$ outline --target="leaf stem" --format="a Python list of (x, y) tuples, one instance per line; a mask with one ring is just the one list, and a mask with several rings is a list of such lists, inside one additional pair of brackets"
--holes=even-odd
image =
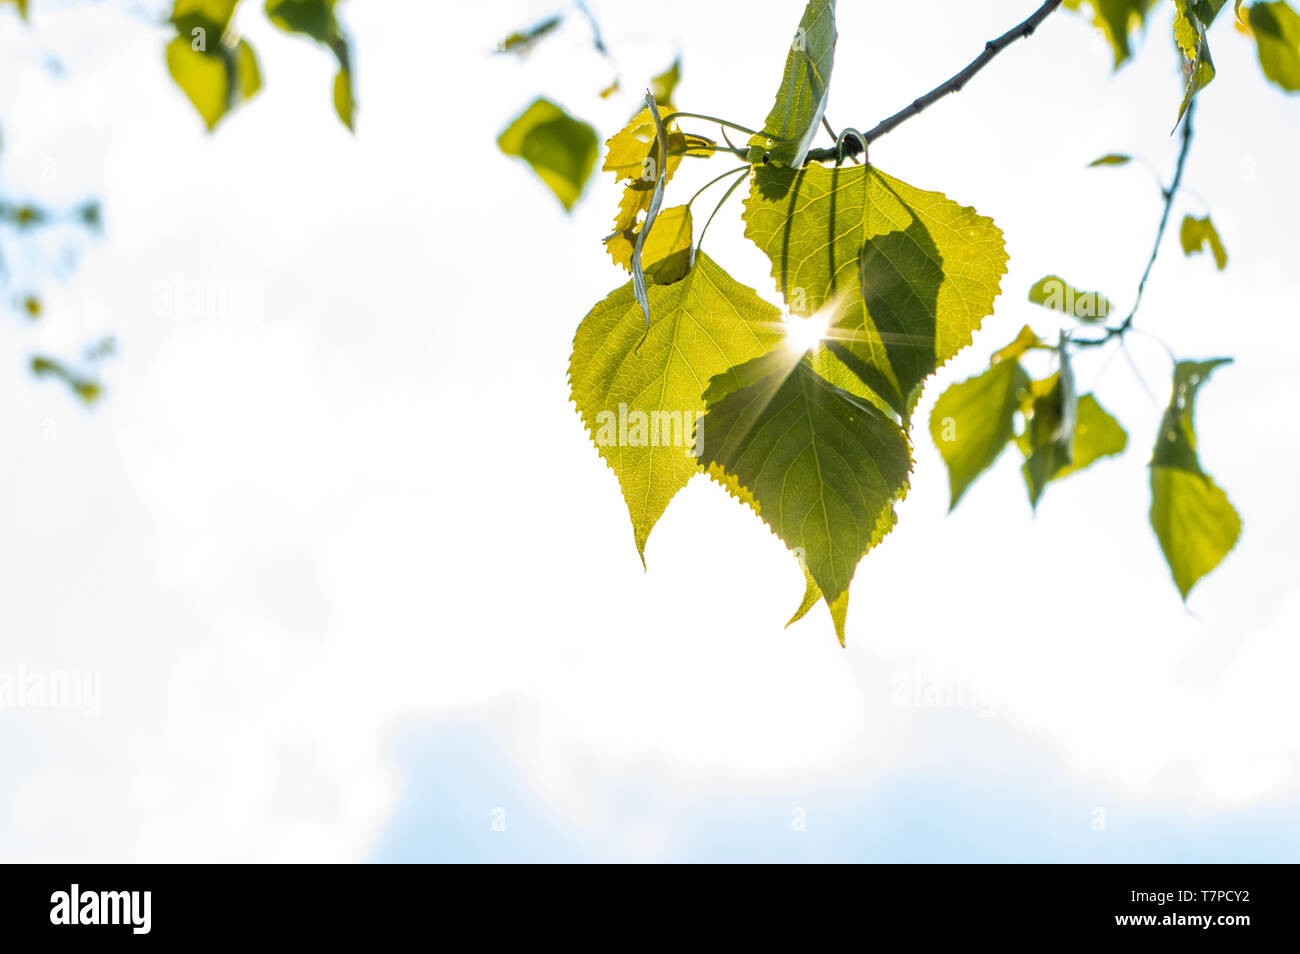
[(1031, 16), (996, 39), (987, 42), (981, 54), (960, 72), (939, 86), (915, 100), (907, 107), (879, 123), (862, 136), (860, 141), (846, 142), (843, 149), (828, 148), (809, 151), (804, 163), (856, 156), (870, 143), (883, 136), (945, 97), (960, 90), (1004, 49), (1018, 40), (1029, 37), (1048, 16), (1061, 6), (1063, 0), (1047, 0)]
[(693, 202), (705, 191), (713, 185), (729, 176), (733, 175), (737, 172), (750, 169), (750, 165), (746, 164), (731, 169), (712, 179), (698, 190), (686, 204), (688, 209), (692, 206)]

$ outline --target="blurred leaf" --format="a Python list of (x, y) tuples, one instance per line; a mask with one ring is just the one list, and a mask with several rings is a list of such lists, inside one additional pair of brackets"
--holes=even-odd
[(28, 11), (28, 4), (27, 0), (0, 0), (0, 2), (7, 2), (16, 5), (19, 15), (25, 20), (27, 19)]
[[(801, 559), (835, 616), (861, 558), (881, 540), (895, 524), (894, 504), (906, 494), (912, 465), (910, 444), (899, 424), (869, 403), (829, 383), (817, 373), (806, 356), (785, 348), (748, 362), (711, 381), (706, 393), (707, 411), (701, 424), (703, 465), (723, 487), (741, 486), (747, 492), (749, 505)], [(836, 629), (843, 643), (842, 605)]]
[(681, 59), (679, 55), (667, 70), (651, 79), (650, 88), (653, 96), (660, 108), (667, 107), (670, 111), (673, 106), (673, 95), (680, 80), (681, 72)]
[[(1127, 447), (1127, 434), (1117, 420), (1103, 408), (1092, 394), (1085, 394), (1078, 399), (1077, 419), (1069, 462), (1065, 462), (1055, 453), (1050, 451), (1041, 457), (1038, 465), (1031, 467), (1028, 460), (1021, 468), (1032, 502), (1035, 506), (1047, 483), (1062, 479), (1083, 470), (1101, 458), (1122, 453)], [(1016, 436), (1017, 446), (1028, 459), (1033, 453), (1032, 442), (1029, 432)]]
[(1300, 15), (1285, 2), (1256, 2), (1248, 9), (1248, 22), (1256, 42), (1260, 65), (1266, 77), (1281, 88), (1290, 92), (1300, 91)]
[(1045, 308), (1074, 317), (1085, 322), (1102, 322), (1109, 316), (1112, 306), (1109, 299), (1097, 292), (1085, 292), (1067, 283), (1058, 276), (1050, 275), (1038, 281), (1029, 291), (1028, 300)]
[(566, 210), (572, 210), (595, 166), (599, 149), (599, 139), (592, 125), (572, 117), (553, 101), (538, 97), (500, 136), (497, 143), (504, 154), (524, 159), (557, 197)]
[(355, 102), (353, 95), (351, 73), (349, 69), (340, 68), (335, 76), (333, 92), (333, 100), (336, 113), (340, 119), (349, 130), (355, 130), (354, 122)]
[(331, 50), (339, 67), (333, 83), (332, 97), (336, 114), (349, 130), (354, 130), (356, 104), (354, 94), (350, 45), (335, 12), (338, 0), (266, 0), (265, 8), (268, 18), (284, 32), (306, 36)]
[(43, 312), (43, 306), (41, 301), (36, 295), (28, 295), (23, 298), (22, 306), (23, 310), (31, 320), (38, 320), (41, 316)]
[(1030, 379), (1018, 363), (1018, 359), (1036, 338), (1027, 327), (1012, 345), (1002, 351), (989, 369), (981, 374), (949, 387), (935, 403), (930, 419), (931, 436), (947, 467), (950, 489), (950, 511), (955, 508), (967, 488), (994, 463), (1014, 435), (1015, 414), (1019, 409), (1022, 396), (1030, 384)]
[(1194, 419), (1195, 404), (1199, 388), (1215, 369), (1230, 362), (1228, 358), (1200, 362), (1181, 361), (1175, 368), (1171, 400), (1163, 418), (1150, 465), (1152, 500), (1149, 519), (1184, 602), (1197, 582), (1221, 563), (1240, 537), (1241, 520), (1223, 491), (1203, 471), (1199, 461)]
[(837, 36), (835, 24), (835, 0), (809, 0), (787, 56), (782, 81), (773, 107), (766, 120), (761, 134), (750, 138), (751, 152), (760, 156), (766, 150), (768, 161), (795, 167), (802, 164), (825, 111)]
[(44, 356), (36, 356), (31, 359), (31, 371), (37, 377), (52, 377), (63, 381), (78, 398), (88, 405), (95, 403), (102, 394), (102, 388), (97, 382), (80, 376), (55, 359)]
[(1127, 164), (1131, 161), (1131, 157), (1123, 154), (1108, 154), (1089, 163), (1090, 168), (1105, 166), (1121, 166)]
[(1065, 0), (1064, 6), (1080, 13), (1086, 8), (1088, 16), (1095, 27), (1100, 30), (1111, 47), (1114, 58), (1113, 68), (1117, 69), (1133, 55), (1131, 36), (1142, 30), (1148, 10), (1155, 4), (1156, 0)]
[(195, 51), (191, 41), (176, 36), (167, 46), (166, 58), (169, 71), (177, 84), (192, 102), (210, 132), (239, 103), (254, 96), (261, 89), (261, 76), (255, 54), (247, 42), (240, 40), (234, 50), (222, 43), (206, 52)]
[[(689, 270), (693, 240), (692, 216), (687, 206), (675, 206), (660, 211), (642, 248), (642, 264), (646, 278), (653, 284), (671, 284), (681, 279)], [(632, 254), (639, 228), (618, 231), (606, 240), (606, 247), (615, 263), (630, 271)]]
[(552, 16), (524, 30), (513, 32), (500, 41), (496, 48), (496, 52), (512, 54), (522, 57), (526, 56), (540, 41), (553, 32), (562, 24), (563, 18), (559, 16)]
[(1189, 256), (1203, 252), (1206, 243), (1210, 246), (1218, 270), (1223, 270), (1227, 263), (1227, 254), (1216, 229), (1209, 217), (1198, 218), (1188, 215), (1183, 220), (1180, 231), (1180, 239), (1185, 255)]

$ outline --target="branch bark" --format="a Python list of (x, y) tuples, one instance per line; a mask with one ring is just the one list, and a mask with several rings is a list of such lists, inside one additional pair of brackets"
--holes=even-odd
[(860, 136), (846, 138), (839, 150), (834, 147), (812, 150), (808, 154), (805, 162), (840, 160), (862, 153), (867, 145), (888, 133), (950, 94), (958, 92), (1003, 50), (1018, 40), (1029, 37), (1046, 18), (1061, 6), (1063, 0), (1047, 0), (1028, 18), (999, 37), (986, 43), (983, 52), (963, 70), (939, 86), (914, 101), (904, 109), (884, 120)]

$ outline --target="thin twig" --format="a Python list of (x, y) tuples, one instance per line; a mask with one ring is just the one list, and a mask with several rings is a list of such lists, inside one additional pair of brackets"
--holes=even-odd
[[(897, 113), (881, 122), (862, 136), (866, 145), (883, 136), (945, 97), (960, 90), (1005, 48), (1020, 39), (1029, 37), (1048, 16), (1061, 6), (1063, 0), (1047, 0), (1037, 11), (1024, 21), (998, 38), (985, 44), (983, 52), (962, 71)], [(827, 161), (838, 158), (834, 148), (810, 150), (804, 162)], [(863, 145), (856, 142), (848, 145), (840, 156), (855, 156), (864, 149)]]

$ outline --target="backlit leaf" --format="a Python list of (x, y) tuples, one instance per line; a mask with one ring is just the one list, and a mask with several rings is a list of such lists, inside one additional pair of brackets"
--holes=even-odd
[(1227, 263), (1227, 254), (1217, 231), (1209, 217), (1197, 218), (1189, 215), (1184, 218), (1180, 230), (1180, 241), (1185, 254), (1189, 256), (1201, 253), (1206, 245), (1210, 246), (1218, 270), (1223, 270)]
[[(691, 210), (684, 206), (676, 206), (660, 211), (642, 248), (642, 263), (648, 283), (671, 284), (685, 276), (690, 264), (693, 234)], [(633, 249), (638, 229), (628, 229), (616, 233), (606, 240), (606, 247), (615, 263), (630, 271)]]
[(931, 413), (930, 424), (931, 436), (947, 467), (950, 487), (950, 510), (954, 508), (970, 484), (993, 464), (1014, 435), (1016, 413), (1020, 408), (1022, 394), (1030, 386), (1030, 379), (1017, 361), (1035, 337), (1027, 328), (1014, 345), (1004, 350), (988, 370), (979, 375), (951, 386), (939, 397)]
[[(1100, 459), (1122, 453), (1127, 447), (1127, 434), (1115, 418), (1104, 409), (1092, 394), (1084, 394), (1078, 400), (1077, 418), (1069, 463), (1058, 462), (1057, 468), (1052, 470), (1049, 457), (1045, 456), (1043, 466), (1031, 467), (1028, 461), (1021, 467), (1032, 504), (1036, 505), (1047, 483), (1063, 479), (1088, 467)], [(1033, 453), (1028, 432), (1017, 435), (1017, 444), (1028, 459)]]
[(1116, 166), (1120, 166), (1128, 164), (1131, 160), (1130, 156), (1122, 154), (1107, 154), (1089, 163), (1089, 167)]
[(522, 158), (554, 193), (566, 210), (571, 210), (581, 194), (598, 158), (599, 139), (592, 125), (572, 117), (553, 101), (538, 97), (498, 138), (498, 147), (507, 155)]
[(1255, 2), (1248, 9), (1248, 22), (1256, 43), (1260, 65), (1267, 78), (1283, 89), (1292, 92), (1300, 90), (1300, 16), (1287, 2)]
[(1114, 68), (1118, 68), (1133, 55), (1132, 37), (1142, 31), (1147, 13), (1157, 0), (1065, 0), (1065, 7), (1082, 13), (1086, 11), (1094, 26), (1101, 31), (1111, 48), (1114, 58)]
[(1178, 115), (1179, 122), (1198, 93), (1215, 78), (1215, 69), (1206, 37), (1206, 32), (1225, 4), (1227, 0), (1174, 0), (1176, 10), (1174, 28), (1175, 39), (1186, 60), (1188, 76), (1186, 90)]
[(1227, 358), (1201, 362), (1180, 362), (1175, 369), (1170, 405), (1164, 414), (1149, 469), (1152, 494), (1150, 521), (1176, 585), (1184, 601), (1198, 581), (1220, 564), (1237, 542), (1241, 529), (1240, 518), (1225, 494), (1202, 469), (1198, 457), (1194, 418), (1196, 397), (1200, 386), (1216, 368), (1229, 362)]
[(643, 558), (647, 536), (674, 496), (701, 467), (693, 449), (696, 420), (705, 409), (704, 390), (711, 380), (725, 379), (733, 368), (778, 346), (783, 337), (779, 311), (728, 275), (702, 251), (697, 253), (692, 270), (677, 284), (652, 286), (647, 290), (654, 318), (648, 331), (630, 281), (592, 309), (577, 330), (569, 371), (573, 400), (599, 452), (617, 476), (631, 516), (637, 549)]
[(210, 132), (238, 104), (256, 94), (261, 89), (261, 76), (256, 57), (250, 45), (241, 38), (233, 49), (221, 42), (203, 52), (194, 49), (192, 40), (179, 36), (169, 43), (166, 50), (166, 60), (170, 74), (197, 110)]
[(1109, 316), (1112, 306), (1109, 299), (1097, 292), (1085, 292), (1067, 283), (1058, 276), (1051, 275), (1039, 280), (1029, 291), (1028, 300), (1045, 308), (1065, 314), (1085, 322), (1102, 322)]
[(335, 12), (338, 0), (266, 0), (265, 8), (268, 18), (280, 29), (288, 33), (304, 35), (326, 47), (334, 54), (338, 67), (333, 84), (332, 97), (336, 113), (345, 126), (353, 131), (356, 106), (352, 82), (352, 67), (349, 41)]
[(562, 16), (552, 16), (526, 29), (514, 32), (502, 39), (497, 45), (496, 52), (514, 54), (521, 57), (526, 56), (539, 42), (558, 28), (562, 22)]
[(826, 108), (837, 34), (835, 26), (835, 0), (809, 0), (788, 52), (780, 89), (762, 130), (763, 135), (750, 138), (751, 146), (768, 153), (768, 161), (793, 166), (802, 164)]
[(681, 77), (681, 59), (679, 55), (670, 67), (662, 73), (655, 76), (651, 79), (650, 86), (651, 93), (659, 106), (671, 110), (673, 106), (673, 96)]
[(906, 418), (915, 406), (925, 379), (971, 341), (972, 335), (992, 309), (1008, 261), (1001, 232), (992, 221), (936, 192), (921, 191), (870, 166), (830, 168), (815, 164), (798, 170), (769, 166), (757, 168), (745, 207), (746, 234), (771, 259), (773, 279), (793, 314), (812, 314), (832, 305), (836, 310), (829, 346), (893, 411)]
[[(873, 405), (827, 382), (814, 370), (806, 356), (786, 348), (758, 358), (711, 382), (706, 395), (708, 409), (701, 424), (701, 460), (714, 478), (726, 485), (730, 478), (747, 491), (758, 514), (791, 549), (802, 555), (807, 571), (835, 613), (852, 580), (858, 562), (895, 525), (894, 503), (905, 494), (912, 465), (908, 439), (898, 424)], [(842, 622), (836, 624), (842, 641)]]

